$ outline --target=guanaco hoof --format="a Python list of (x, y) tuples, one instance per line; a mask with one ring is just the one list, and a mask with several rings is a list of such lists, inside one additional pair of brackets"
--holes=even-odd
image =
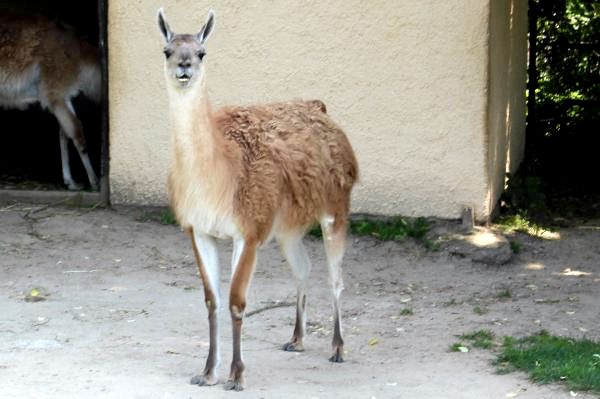
[(68, 190), (73, 191), (79, 191), (83, 189), (84, 187), (82, 184), (72, 183), (68, 184), (67, 185)]
[(289, 352), (302, 352), (304, 351), (303, 344), (300, 342), (289, 342), (283, 345), (283, 350)]
[(328, 360), (334, 363), (342, 363), (344, 362), (343, 355), (343, 350), (339, 348), (337, 348), (334, 353)]
[(214, 385), (217, 383), (217, 379), (213, 376), (209, 375), (203, 375), (197, 375), (192, 378), (190, 382), (190, 383), (194, 385), (205, 386), (209, 386)]
[(226, 390), (242, 391), (244, 388), (242, 382), (233, 380), (229, 380), (225, 383), (224, 388)]

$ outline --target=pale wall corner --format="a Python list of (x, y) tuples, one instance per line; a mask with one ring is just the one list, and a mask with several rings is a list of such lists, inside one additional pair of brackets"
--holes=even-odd
[[(353, 194), (353, 212), (376, 214), (460, 218), (463, 207), (472, 206), (478, 219), (486, 219), (500, 190), (507, 153), (513, 166), (521, 155), (523, 122), (518, 98), (524, 98), (521, 49), (527, 42), (520, 29), (524, 26), (522, 0), (481, 1), (477, 0), (375, 2), (340, 0), (313, 3), (309, 10), (299, 2), (258, 1), (248, 8), (233, 0), (215, 3), (202, 0), (161, 0), (137, 1), (109, 0), (108, 28), (111, 183), (112, 203), (163, 205), (167, 203), (166, 186), (170, 149), (166, 94), (162, 73), (162, 40), (156, 24), (156, 10), (163, 6), (175, 31), (197, 31), (208, 9), (217, 7), (218, 24), (208, 49), (207, 74), (211, 97), (217, 105), (276, 101), (297, 98), (320, 99), (327, 104), (328, 111), (347, 133), (356, 151), (361, 170), (361, 179)], [(502, 54), (516, 54), (508, 64)], [(508, 76), (508, 87), (501, 82)]]

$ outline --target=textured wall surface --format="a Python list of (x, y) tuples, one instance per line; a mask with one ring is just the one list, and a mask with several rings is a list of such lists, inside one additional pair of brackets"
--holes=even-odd
[(527, 0), (494, 0), (492, 4), (490, 22), (490, 91), (488, 116), (489, 120), (488, 172), (489, 176), (489, 189), (486, 210), (492, 210), (504, 188), (505, 174), (515, 172), (522, 160), (524, 152), (525, 134), (525, 100), (527, 57)]
[(172, 28), (177, 32), (197, 32), (210, 6), (217, 14), (215, 31), (208, 43), (206, 62), (209, 90), (216, 105), (233, 103), (242, 104), (299, 98), (324, 100), (332, 117), (347, 131), (358, 157), (361, 169), (361, 181), (354, 191), (353, 212), (458, 218), (462, 205), (474, 206), (478, 216), (484, 216), (489, 189), (487, 153), (488, 99), (488, 42), (490, 7), (487, 0), (449, 0), (361, 1), (355, 0), (254, 2), (187, 0), (109, 0), (109, 21), (111, 169), (112, 201), (116, 203), (164, 204), (166, 200), (166, 181), (169, 151), (168, 116), (162, 70), (162, 39), (156, 27), (156, 9), (163, 5)]

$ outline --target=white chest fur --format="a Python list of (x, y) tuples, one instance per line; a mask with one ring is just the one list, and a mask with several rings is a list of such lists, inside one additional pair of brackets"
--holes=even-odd
[(192, 227), (197, 232), (220, 238), (240, 238), (241, 233), (235, 222), (233, 211), (233, 201), (234, 187), (231, 186), (232, 182), (225, 172), (227, 167), (219, 156), (217, 145), (213, 137), (209, 106), (203, 79), (187, 89), (181, 90), (174, 86), (167, 73), (167, 85), (169, 96), (172, 130), (173, 160), (170, 181), (172, 203), (183, 227)]
[(178, 190), (178, 199), (173, 205), (177, 207), (176, 211), (179, 216), (182, 227), (191, 227), (198, 232), (219, 238), (234, 238), (241, 237), (241, 233), (235, 222), (232, 210), (232, 197), (225, 192), (213, 192), (202, 179), (191, 179), (187, 181), (180, 181), (176, 183), (174, 188)]

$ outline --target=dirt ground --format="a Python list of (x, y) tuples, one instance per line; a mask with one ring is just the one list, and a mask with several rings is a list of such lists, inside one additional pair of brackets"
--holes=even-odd
[[(546, 329), (554, 334), (600, 339), (600, 224), (586, 223), (559, 231), (560, 239), (544, 240), (518, 235), (521, 251), (509, 264), (494, 267), (451, 255), (448, 249), (432, 252), (410, 240), (403, 243), (380, 243), (368, 238), (350, 237), (344, 265), (346, 288), (342, 296), (346, 363), (329, 364), (332, 311), (322, 244), (314, 238), (306, 241), (314, 265), (309, 292), (309, 326), (303, 354), (281, 351), (293, 330), (295, 289), (289, 271), (274, 243), (268, 244), (260, 253), (256, 274), (250, 289), (248, 311), (255, 313), (245, 319), (243, 340), (248, 388), (242, 393), (223, 391), (222, 382), (227, 378), (231, 352), (231, 336), (227, 306), (221, 311), (221, 384), (209, 388), (189, 385), (190, 377), (202, 370), (208, 346), (207, 312), (189, 241), (178, 227), (146, 220), (145, 211), (135, 208), (104, 210), (56, 208), (15, 204), (0, 208), (0, 398), (269, 398), (572, 398), (591, 398), (590, 394), (570, 393), (564, 386), (531, 384), (521, 372), (498, 376), (492, 363), (493, 353), (475, 349), (463, 354), (447, 350), (459, 334), (487, 328), (496, 334), (520, 336)], [(221, 244), (223, 300), (225, 304), (229, 275), (230, 243)], [(33, 287), (45, 301), (30, 301)], [(400, 315), (403, 308), (412, 309), (413, 315)]]

